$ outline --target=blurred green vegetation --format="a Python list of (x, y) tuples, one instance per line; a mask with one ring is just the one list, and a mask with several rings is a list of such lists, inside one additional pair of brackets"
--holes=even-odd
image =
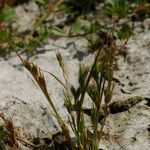
[[(50, 4), (48, 0), (35, 0), (39, 7), (41, 12), (36, 20), (41, 20), (35, 25), (31, 31), (27, 31), (23, 33), (19, 33), (16, 27), (12, 26), (16, 23), (17, 16), (14, 9), (15, 5), (22, 4), (20, 3), (28, 2), (28, 0), (16, 0), (13, 6), (6, 3), (0, 11), (0, 23), (10, 39), (14, 43), (18, 50), (24, 51), (29, 58), (32, 54), (36, 54), (36, 48), (40, 46), (41, 42), (47, 39), (48, 37), (53, 35), (58, 36), (66, 36), (68, 37), (73, 36), (77, 36), (79, 35), (85, 37), (89, 42), (89, 47), (92, 51), (96, 50), (103, 41), (102, 38), (106, 34), (107, 26), (112, 21), (104, 21), (106, 20), (111, 20), (115, 16), (117, 22), (122, 19), (125, 19), (134, 23), (134, 21), (141, 21), (150, 16), (149, 9), (150, 4), (148, 0), (136, 0), (132, 1), (128, 0), (105, 0), (107, 1), (101, 0), (65, 0), (57, 5), (53, 4)], [(55, 14), (55, 9), (57, 10), (56, 13), (58, 12), (64, 14), (68, 14), (68, 16), (72, 16), (72, 19), (66, 20), (66, 24), (54, 25), (47, 25), (45, 21), (50, 14)], [(129, 26), (127, 21), (118, 28), (114, 31), (116, 32), (115, 37), (117, 39), (128, 39), (132, 34), (133, 29)], [(0, 55), (5, 56), (10, 55), (9, 47), (5, 42), (5, 37), (0, 33)], [(97, 14), (102, 14), (104, 19), (103, 21)], [(68, 26), (68, 21), (70, 29), (66, 31), (65, 26)], [(92, 20), (88, 19), (88, 15), (92, 15)], [(93, 39), (93, 33), (96, 34)], [(107, 25), (101, 25), (105, 23)], [(29, 33), (33, 32), (33, 34)], [(31, 35), (31, 37), (28, 36)]]

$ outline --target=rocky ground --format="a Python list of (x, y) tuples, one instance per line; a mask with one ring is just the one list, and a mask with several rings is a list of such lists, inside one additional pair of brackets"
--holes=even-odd
[[(45, 136), (50, 132), (56, 133), (59, 127), (51, 113), (50, 108), (46, 99), (27, 70), (21, 66), (20, 67), (21, 61), (14, 55), (9, 60), (0, 59), (0, 111), (7, 117), (11, 117), (14, 123), (14, 125), (19, 127), (20, 133), (25, 133), (19, 136), (27, 139)], [(150, 18), (144, 21), (144, 30), (139, 26), (135, 27), (134, 35), (129, 40), (127, 47), (128, 50), (126, 58), (118, 55), (118, 67), (114, 75), (117, 80), (115, 87), (113, 98), (112, 102), (118, 101), (122, 101), (134, 96), (138, 96), (150, 98), (150, 25)], [(104, 134), (100, 144), (101, 149), (106, 150), (149, 150), (150, 144), (150, 105), (148, 100), (143, 100), (128, 110), (123, 112), (109, 115), (108, 116), (104, 130)], [(86, 63), (84, 64), (92, 63), (93, 58), (93, 54), (87, 54), (88, 47), (88, 43), (86, 39), (80, 37), (70, 38), (61, 37), (56, 39), (49, 39), (37, 50), (47, 50), (46, 52), (32, 57), (31, 60), (43, 69), (53, 73), (63, 81), (63, 76), (55, 55), (55, 51), (59, 50), (63, 57), (68, 68), (69, 74), (69, 83), (77, 85), (77, 79), (78, 67), (80, 63)], [(55, 105), (62, 117), (67, 123), (67, 112), (63, 104), (63, 95), (62, 86), (52, 77), (49, 74), (45, 73), (46, 80), (49, 93), (50, 93)], [(16, 11), (22, 10), (17, 7)]]

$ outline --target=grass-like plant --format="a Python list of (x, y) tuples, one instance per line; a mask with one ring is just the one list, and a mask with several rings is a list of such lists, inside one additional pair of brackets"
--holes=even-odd
[(74, 148), (74, 146), (71, 140), (71, 138), (69, 132), (69, 131), (66, 125), (63, 121), (55, 107), (49, 94), (48, 93), (45, 80), (44, 76), (40, 68), (35, 65), (35, 64), (24, 59), (19, 55), (17, 51), (16, 51), (14, 46), (1, 27), (0, 28), (1, 30), (5, 36), (7, 40), (12, 47), (13, 51), (15, 52), (22, 62), (24, 66), (31, 74), (38, 85), (44, 94), (48, 101), (53, 111), (53, 113), (57, 120), (65, 136), (69, 143), (73, 150)]
[[(5, 37), (7, 41), (11, 46), (13, 50), (18, 56), (21, 60), (24, 66), (30, 73), (33, 77), (43, 93), (47, 99), (52, 109), (53, 113), (57, 120), (65, 137), (68, 142), (70, 149), (88, 150), (92, 149), (93, 150), (98, 150), (102, 132), (108, 112), (108, 104), (110, 103), (114, 86), (113, 81), (113, 67), (115, 58), (116, 48), (115, 43), (112, 38), (111, 45), (106, 47), (104, 43), (95, 53), (95, 58), (93, 64), (89, 67), (81, 65), (80, 66), (78, 77), (79, 86), (76, 88), (72, 85), (68, 85), (66, 69), (64, 61), (60, 53), (58, 52), (56, 53), (56, 57), (62, 70), (65, 81), (63, 84), (56, 76), (51, 73), (63, 86), (64, 88), (64, 102), (69, 114), (69, 119), (70, 125), (75, 136), (77, 141), (75, 145), (71, 139), (70, 132), (67, 126), (57, 111), (49, 94), (48, 94), (46, 82), (42, 70), (37, 66), (33, 63), (26, 60), (21, 57), (15, 49), (15, 47), (5, 33), (2, 28), (0, 28)], [(84, 116), (83, 103), (85, 100), (85, 96), (86, 92), (90, 97), (92, 102), (91, 111), (91, 116), (92, 130), (88, 130)], [(100, 110), (102, 103), (104, 101), (105, 106), (104, 110), (105, 114), (104, 118), (101, 123), (102, 124), (100, 129), (98, 128), (99, 120), (99, 116)], [(113, 37), (114, 28), (112, 31), (112, 35)], [(107, 34), (105, 38), (107, 39)]]

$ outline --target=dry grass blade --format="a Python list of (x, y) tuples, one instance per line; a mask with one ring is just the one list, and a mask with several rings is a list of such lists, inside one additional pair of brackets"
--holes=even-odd
[(4, 132), (3, 130), (4, 133), (2, 141), (7, 145), (9, 145), (9, 148), (10, 146), (12, 150), (18, 149), (18, 145), (19, 146), (17, 142), (17, 137), (18, 135), (16, 131), (15, 130), (13, 123), (11, 119), (6, 119), (4, 115), (3, 115), (1, 112), (0, 117), (4, 122), (3, 126), (4, 128)]
[(46, 91), (46, 84), (44, 76), (40, 69), (41, 68), (36, 67), (38, 66), (34, 64), (33, 63), (26, 60), (23, 60), (23, 64), (25, 67), (32, 75), (40, 87), (41, 87), (42, 91)]
[(41, 69), (42, 71), (47, 73), (53, 77), (66, 89), (66, 86), (65, 85), (57, 76), (50, 72), (45, 70)]

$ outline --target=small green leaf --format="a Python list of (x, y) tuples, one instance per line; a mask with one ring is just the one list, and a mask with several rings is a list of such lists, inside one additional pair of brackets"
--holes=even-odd
[(37, 30), (38, 35), (40, 40), (43, 40), (47, 38), (49, 34), (48, 35), (48, 31), (47, 28), (43, 27), (39, 27)]
[(73, 34), (76, 34), (81, 32), (82, 28), (81, 20), (79, 19), (77, 19), (77, 20), (72, 27), (70, 32)]
[(124, 25), (117, 33), (118, 38), (121, 39), (129, 39), (129, 37), (130, 37), (132, 33), (131, 29), (128, 25)]
[(43, 5), (47, 3), (46, 2), (45, 0), (35, 0), (35, 3), (36, 1), (39, 5)]
[(58, 5), (59, 10), (62, 11), (66, 12), (67, 13), (71, 12), (71, 9), (64, 4), (60, 3), (62, 4)]
[(100, 31), (101, 27), (100, 23), (97, 21), (93, 22), (95, 23), (91, 23), (90, 28), (90, 32), (93, 32), (91, 33), (95, 32), (95, 33), (99, 31)]
[(29, 53), (33, 53), (39, 45), (39, 41), (35, 39), (31, 40), (29, 44), (27, 46), (27, 52)]
[(14, 10), (14, 9), (7, 5), (6, 4), (0, 13), (0, 22), (4, 22), (9, 23), (15, 20), (16, 16), (16, 14)]
[(23, 39), (17, 36), (14, 36), (12, 39), (13, 43), (20, 48), (24, 48), (25, 45)]
[(62, 29), (61, 29), (58, 27), (55, 26), (50, 29), (50, 33), (54, 34), (55, 35), (62, 35), (62, 36), (66, 35), (66, 32)]

